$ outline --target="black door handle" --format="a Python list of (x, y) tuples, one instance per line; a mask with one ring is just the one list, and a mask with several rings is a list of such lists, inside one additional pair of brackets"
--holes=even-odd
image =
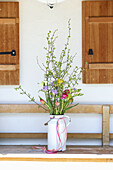
[(0, 52), (0, 56), (1, 55), (11, 54), (11, 56), (16, 56), (16, 52), (17, 51), (13, 50), (10, 52)]
[(89, 49), (88, 54), (88, 55), (92, 56), (90, 55), (93, 55), (93, 50), (91, 49)]

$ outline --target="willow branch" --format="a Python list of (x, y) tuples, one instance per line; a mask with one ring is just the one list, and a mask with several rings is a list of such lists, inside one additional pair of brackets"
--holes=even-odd
[(38, 59), (38, 55), (37, 58), (37, 63), (41, 70), (45, 72), (46, 74), (46, 72), (40, 65)]

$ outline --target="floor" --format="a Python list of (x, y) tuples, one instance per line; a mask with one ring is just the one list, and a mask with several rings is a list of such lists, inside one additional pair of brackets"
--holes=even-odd
[[(67, 150), (63, 152), (58, 152), (58, 154), (95, 154), (99, 155), (104, 154), (113, 154), (113, 147), (108, 146), (110, 147), (93, 146), (67, 146)], [(39, 149), (33, 149), (32, 146), (13, 146), (9, 145), (11, 146), (0, 146), (0, 154), (44, 154), (44, 152), (43, 152)], [(40, 146), (38, 147), (42, 147), (44, 146)]]

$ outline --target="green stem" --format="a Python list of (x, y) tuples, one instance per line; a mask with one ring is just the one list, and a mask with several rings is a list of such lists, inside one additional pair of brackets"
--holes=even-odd
[(32, 100), (32, 99), (21, 87), (20, 85), (19, 88), (23, 93), (24, 94), (32, 101), (36, 104), (42, 108), (46, 111), (50, 111), (39, 104), (34, 100)]
[(64, 99), (62, 99), (61, 110), (60, 109), (60, 114), (62, 114), (63, 109)]

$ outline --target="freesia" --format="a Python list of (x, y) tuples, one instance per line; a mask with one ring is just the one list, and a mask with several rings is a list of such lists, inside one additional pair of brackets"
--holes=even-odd
[(52, 81), (51, 83), (52, 87), (54, 87), (54, 83)]
[(54, 91), (52, 88), (51, 92), (55, 95), (55, 94), (59, 94), (58, 93), (56, 89)]
[(45, 91), (49, 90), (48, 89), (48, 86), (44, 86), (42, 90)]
[(63, 79), (58, 79), (58, 84), (59, 84), (63, 83)]
[(67, 95), (70, 94), (70, 90), (68, 89), (66, 89), (63, 93), (61, 97), (61, 99), (65, 99), (69, 96)]
[(64, 92), (67, 94), (70, 94), (70, 90), (68, 89), (67, 88)]
[(63, 93), (61, 97), (61, 99), (66, 99), (68, 95), (64, 93)]

